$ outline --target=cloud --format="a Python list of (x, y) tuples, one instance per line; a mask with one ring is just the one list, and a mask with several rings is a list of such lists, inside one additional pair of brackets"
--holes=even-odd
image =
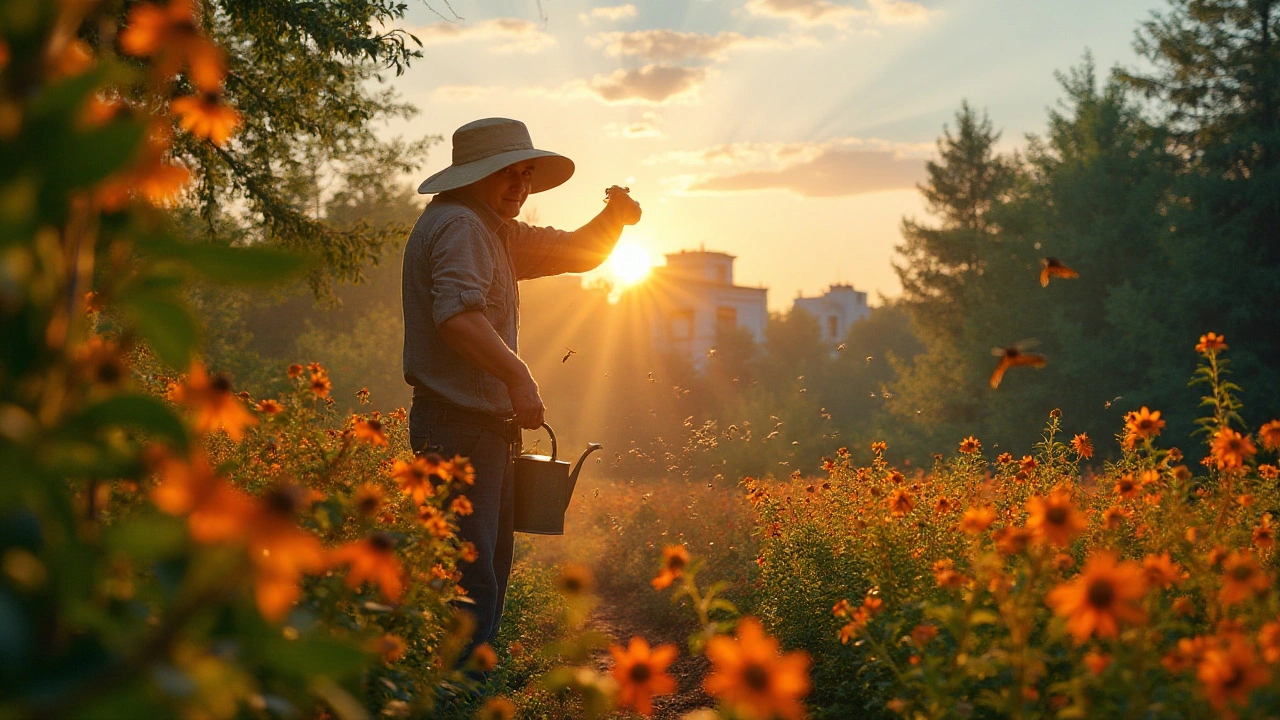
[(588, 40), (593, 47), (604, 47), (606, 54), (617, 57), (632, 56), (651, 62), (678, 62), (690, 59), (721, 59), (729, 49), (746, 45), (770, 45), (776, 42), (767, 38), (751, 38), (732, 32), (723, 32), (713, 35), (664, 29), (651, 29), (629, 32), (618, 32), (602, 33)]
[(911, 0), (866, 0), (866, 9), (824, 0), (749, 0), (745, 7), (747, 13), (758, 16), (785, 19), (795, 23), (810, 25), (826, 24), (846, 28), (854, 19), (879, 24), (919, 24), (928, 21), (932, 13), (922, 5)]
[(591, 80), (578, 80), (567, 84), (558, 89), (532, 89), (528, 91), (545, 94), (555, 97), (591, 96), (609, 104), (640, 103), (656, 105), (696, 98), (698, 90), (716, 71), (703, 67), (687, 67), (658, 64), (651, 64), (640, 68), (628, 70), (621, 69), (609, 74), (596, 75)]
[(497, 18), (466, 25), (460, 23), (444, 22), (434, 23), (416, 29), (410, 32), (427, 46), (466, 41), (492, 41), (498, 43), (490, 49), (494, 52), (536, 52), (555, 43), (555, 38), (530, 21), (516, 18)]
[(786, 19), (807, 24), (817, 24), (821, 23), (842, 24), (849, 19), (866, 15), (867, 11), (823, 0), (750, 0), (744, 8), (753, 15)]
[(597, 7), (592, 9), (588, 12), (580, 13), (578, 18), (588, 24), (595, 20), (615, 22), (637, 18), (637, 10), (634, 4), (623, 4), (625, 5)]
[(609, 123), (603, 127), (606, 136), (613, 138), (638, 139), (662, 137), (663, 133), (658, 126), (658, 119), (656, 114), (651, 112), (645, 112), (638, 121), (627, 123)]
[(869, 5), (877, 20), (886, 24), (920, 24), (928, 21), (932, 13), (922, 5), (908, 0), (869, 0)]
[(683, 193), (722, 193), (770, 190), (784, 190), (806, 197), (836, 197), (899, 189), (909, 189), (924, 178), (924, 162), (931, 145), (895, 145), (879, 141), (866, 141), (853, 138), (842, 138), (822, 143), (728, 144), (682, 153), (668, 153), (654, 158), (648, 164), (667, 162), (705, 168), (756, 166), (744, 169), (686, 174), (673, 179), (672, 185)]
[(431, 99), (438, 102), (463, 102), (470, 101), (491, 93), (499, 89), (495, 87), (474, 85), (444, 85), (436, 88), (431, 95)]

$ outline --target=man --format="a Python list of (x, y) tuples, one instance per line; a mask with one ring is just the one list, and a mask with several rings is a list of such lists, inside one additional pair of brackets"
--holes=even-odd
[(513, 554), (514, 496), (514, 449), (519, 440), (519, 428), (537, 429), (544, 420), (544, 405), (528, 367), (518, 358), (519, 280), (593, 269), (609, 256), (625, 225), (638, 223), (642, 210), (623, 188), (610, 188), (605, 209), (574, 233), (533, 226), (515, 220), (529, 194), (554, 188), (571, 178), (575, 164), (563, 156), (534, 148), (523, 122), (492, 117), (465, 124), (453, 134), (452, 165), (422, 182), (419, 193), (437, 193), (415, 224), (405, 247), (402, 286), (405, 329), (403, 375), (414, 390), (409, 437), (414, 451), (469, 457), (475, 470), (475, 485), (467, 492), (475, 512), (459, 519), (460, 538), (474, 543), (479, 559), (462, 565), (460, 584), (474, 604), (468, 607), (475, 620), (473, 643), (492, 642), (497, 636)]

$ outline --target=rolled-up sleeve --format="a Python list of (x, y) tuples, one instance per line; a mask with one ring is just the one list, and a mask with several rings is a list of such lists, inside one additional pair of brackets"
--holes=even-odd
[(576, 262), (581, 260), (582, 253), (572, 245), (572, 233), (549, 227), (537, 227), (518, 221), (513, 226), (511, 241), (512, 258), (518, 280), (524, 280), (571, 272)]
[(461, 218), (448, 222), (429, 246), (429, 271), (431, 275), (432, 319), (437, 327), (458, 314), (468, 311), (483, 311), (487, 308), (486, 295), (492, 281), (495, 259), (481, 228), (468, 219)]

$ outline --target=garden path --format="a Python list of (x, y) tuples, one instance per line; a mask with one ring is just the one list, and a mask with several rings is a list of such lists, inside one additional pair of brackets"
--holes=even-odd
[[(688, 652), (687, 638), (680, 629), (655, 625), (622, 594), (602, 593), (599, 604), (594, 608), (588, 620), (588, 628), (605, 634), (616, 644), (626, 646), (632, 636), (641, 636), (653, 646), (670, 643), (681, 649), (680, 655), (666, 671), (676, 679), (678, 687), (674, 694), (653, 697), (654, 712), (652, 717), (659, 720), (676, 720), (691, 711), (715, 706), (701, 686), (709, 664), (704, 656), (691, 657)], [(606, 649), (595, 656), (597, 669), (608, 672), (614, 662)]]

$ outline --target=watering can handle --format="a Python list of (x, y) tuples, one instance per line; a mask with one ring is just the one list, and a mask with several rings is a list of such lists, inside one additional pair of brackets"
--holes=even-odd
[(558, 456), (557, 449), (557, 441), (554, 432), (549, 424), (544, 421), (540, 426), (545, 429), (550, 437), (551, 441), (551, 456), (552, 460), (556, 460)]

